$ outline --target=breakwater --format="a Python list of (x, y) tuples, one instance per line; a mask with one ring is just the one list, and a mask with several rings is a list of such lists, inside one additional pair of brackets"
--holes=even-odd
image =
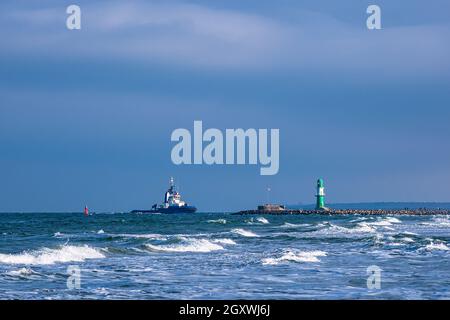
[(234, 214), (239, 215), (261, 214), (282, 215), (310, 215), (314, 214), (329, 215), (400, 215), (450, 215), (450, 209), (440, 209), (420, 208), (410, 209), (406, 208), (402, 209), (330, 209), (324, 210), (304, 209), (260, 210), (262, 209), (249, 210), (245, 210), (234, 213)]

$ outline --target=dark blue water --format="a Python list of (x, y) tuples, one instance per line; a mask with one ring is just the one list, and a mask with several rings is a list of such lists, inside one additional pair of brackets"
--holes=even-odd
[[(161, 215), (115, 214), (100, 214), (84, 217), (80, 214), (58, 213), (14, 214), (0, 214), (0, 299), (304, 299), (446, 299), (450, 298), (450, 220), (443, 216), (418, 217), (414, 216), (388, 217), (340, 216), (234, 216), (227, 214)], [(367, 269), (371, 265), (381, 269), (380, 288), (367, 288)], [(80, 270), (79, 288), (68, 285), (68, 269), (76, 267)]]

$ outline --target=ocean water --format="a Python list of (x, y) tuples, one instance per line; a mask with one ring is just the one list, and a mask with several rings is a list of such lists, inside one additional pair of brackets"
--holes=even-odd
[[(445, 216), (365, 216), (357, 215), (335, 216), (320, 215), (302, 216), (238, 216), (227, 214), (200, 213), (188, 215), (154, 215), (119, 213), (109, 214), (97, 214), (87, 217), (74, 213), (2, 213), (0, 219), (0, 299), (450, 299), (450, 219)], [(379, 289), (367, 287), (369, 266), (381, 268)], [(69, 270), (79, 269), (79, 288), (66, 285), (75, 283)]]

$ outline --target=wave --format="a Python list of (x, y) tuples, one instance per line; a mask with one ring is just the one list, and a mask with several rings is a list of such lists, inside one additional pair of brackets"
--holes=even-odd
[(388, 226), (392, 226), (392, 223), (386, 220), (380, 220), (382, 221), (368, 222), (367, 225), (377, 226), (381, 226), (383, 227)]
[(262, 217), (257, 217), (256, 219), (252, 218), (251, 219), (246, 221), (247, 224), (269, 224), (269, 222), (266, 218)]
[(260, 236), (250, 231), (240, 228), (234, 228), (236, 229), (232, 229), (231, 232), (245, 237), (258, 237)]
[(218, 244), (205, 239), (191, 239), (183, 239), (181, 243), (172, 244), (166, 245), (161, 245), (145, 244), (145, 247), (151, 251), (166, 252), (199, 252), (204, 253), (213, 251), (224, 250), (224, 247)]
[[(366, 237), (373, 237), (374, 234), (377, 234), (377, 230), (376, 227), (368, 225), (367, 223), (363, 222), (350, 227), (346, 227), (326, 222), (316, 225), (318, 228), (296, 232), (290, 231), (278, 233), (272, 233), (271, 236), (283, 236), (299, 238), (303, 239), (306, 238), (343, 238)], [(284, 226), (284, 228), (289, 228), (289, 226)]]
[(103, 229), (101, 229), (96, 233), (99, 234), (104, 234), (105, 233)]
[(284, 228), (291, 228), (304, 227), (311, 226), (311, 224), (304, 223), (302, 224), (296, 224), (285, 222), (284, 224), (279, 227)]
[(317, 257), (322, 257), (327, 255), (327, 253), (323, 251), (318, 250), (312, 251), (298, 251), (298, 252), (287, 250), (281, 257), (275, 258), (266, 258), (262, 260), (262, 264), (267, 265), (276, 265), (285, 261), (290, 262), (321, 262)]
[(216, 239), (212, 241), (215, 243), (226, 244), (230, 245), (234, 245), (237, 243), (231, 239), (225, 238), (222, 239)]
[(401, 234), (412, 236), (418, 236), (418, 234), (413, 232), (406, 231), (402, 231), (404, 232), (401, 232)]
[(433, 220), (436, 225), (440, 227), (450, 227), (450, 219), (447, 217), (434, 217)]
[(30, 268), (25, 268), (25, 267), (17, 270), (13, 270), (6, 272), (6, 276), (7, 275), (15, 277), (21, 277), (28, 276), (33, 274), (37, 274)]
[(88, 245), (80, 246), (64, 245), (56, 249), (45, 248), (35, 251), (29, 252), (25, 252), (18, 254), (0, 254), (0, 263), (9, 264), (39, 265), (48, 265), (57, 263), (74, 262), (82, 262), (88, 259), (96, 259), (105, 258), (105, 255), (97, 249), (87, 246)]
[(369, 219), (368, 217), (358, 217), (358, 218), (348, 221), (352, 223), (354, 222), (358, 222), (365, 221)]
[(225, 219), (217, 219), (215, 220), (210, 220), (206, 221), (209, 223), (213, 223), (226, 224), (227, 222), (227, 220)]
[(143, 239), (164, 240), (167, 240), (167, 237), (163, 235), (159, 234), (112, 234), (109, 236), (116, 237), (130, 238)]
[(381, 219), (373, 222), (366, 222), (367, 225), (385, 227), (385, 229), (393, 230), (395, 230), (389, 227), (393, 225), (394, 224), (398, 224), (402, 223), (400, 220), (394, 217), (389, 217)]
[(396, 223), (398, 224), (403, 222), (397, 218), (393, 217), (389, 217), (385, 219), (387, 220), (385, 221), (389, 221), (391, 223)]
[(424, 222), (420, 223), (420, 225), (431, 226), (441, 228), (446, 228), (450, 227), (450, 219), (447, 217), (433, 217), (431, 222)]
[(262, 217), (258, 217), (257, 219), (256, 217), (256, 221), (257, 221), (263, 224), (269, 224), (269, 222), (266, 218)]
[(63, 236), (63, 233), (59, 232), (55, 232), (57, 233), (54, 233), (54, 237), (59, 237)]
[(426, 245), (425, 249), (428, 250), (441, 250), (446, 251), (450, 250), (444, 243), (435, 243), (431, 242), (430, 244)]
[(377, 230), (376, 228), (372, 226), (365, 222), (359, 222), (361, 223), (357, 223), (354, 227), (349, 228), (332, 224), (329, 225), (328, 228), (318, 230), (319, 232), (325, 230), (327, 234), (328, 233), (337, 234), (341, 233), (348, 234), (371, 233), (375, 233)]

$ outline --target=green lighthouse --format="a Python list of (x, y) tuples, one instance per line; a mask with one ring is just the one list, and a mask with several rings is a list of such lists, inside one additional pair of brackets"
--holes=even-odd
[(317, 180), (317, 184), (316, 203), (316, 210), (321, 210), (326, 209), (324, 199), (325, 194), (324, 191), (324, 187), (323, 178), (322, 180), (321, 178)]

